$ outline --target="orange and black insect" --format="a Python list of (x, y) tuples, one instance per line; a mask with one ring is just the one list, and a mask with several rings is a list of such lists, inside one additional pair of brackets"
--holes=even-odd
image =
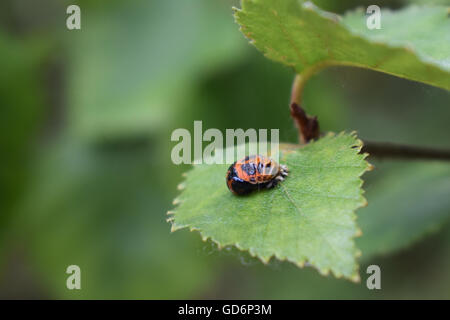
[(273, 188), (288, 175), (288, 170), (287, 166), (278, 164), (277, 162), (267, 157), (259, 155), (254, 155), (252, 156), (248, 156), (241, 160), (235, 162), (229, 167), (226, 178), (227, 185), (230, 191), (237, 195), (244, 195), (256, 190)]

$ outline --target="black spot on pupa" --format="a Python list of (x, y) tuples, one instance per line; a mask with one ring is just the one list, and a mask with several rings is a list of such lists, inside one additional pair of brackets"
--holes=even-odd
[(242, 170), (245, 172), (249, 175), (254, 175), (255, 173), (255, 168), (253, 164), (247, 163), (242, 165)]

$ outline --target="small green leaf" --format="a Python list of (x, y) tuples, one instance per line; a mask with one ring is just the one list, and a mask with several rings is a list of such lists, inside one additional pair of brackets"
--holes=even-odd
[(382, 11), (382, 29), (369, 30), (366, 25), (366, 18), (364, 10), (358, 10), (345, 16), (344, 19), (336, 15), (320, 10), (311, 3), (300, 0), (242, 0), (242, 10), (237, 10), (235, 16), (245, 36), (269, 58), (293, 67), (298, 74), (311, 74), (323, 67), (337, 65), (362, 67), (425, 83), (450, 90), (450, 24), (447, 7), (420, 7), (414, 6), (395, 12), (386, 10)]
[(232, 194), (226, 186), (225, 176), (229, 165), (198, 165), (186, 174), (186, 180), (181, 186), (183, 193), (173, 202), (178, 205), (168, 220), (172, 222), (172, 231), (187, 227), (193, 230), (199, 230), (204, 240), (210, 238), (221, 247), (233, 245), (242, 250), (248, 250), (251, 255), (257, 257), (265, 263), (273, 256), (281, 260), (287, 260), (301, 267), (306, 263), (316, 267), (322, 275), (331, 272), (338, 277), (344, 276), (355, 281), (359, 280), (356, 258), (359, 254), (353, 239), (360, 232), (355, 222), (355, 210), (366, 203), (362, 193), (360, 176), (371, 167), (364, 159), (366, 155), (358, 154), (363, 143), (353, 135), (342, 133), (338, 135), (330, 134), (301, 148), (280, 147), (280, 163), (288, 165), (290, 172), (288, 178), (274, 189), (258, 192), (246, 197), (239, 197)]

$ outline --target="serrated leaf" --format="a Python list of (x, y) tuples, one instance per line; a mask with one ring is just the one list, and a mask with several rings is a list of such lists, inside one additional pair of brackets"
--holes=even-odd
[(365, 155), (359, 153), (362, 143), (354, 135), (342, 134), (336, 135), (330, 134), (302, 148), (292, 149), (280, 148), (280, 162), (287, 165), (290, 171), (288, 178), (274, 189), (257, 192), (247, 197), (239, 197), (231, 194), (226, 185), (225, 176), (229, 165), (198, 165), (186, 174), (186, 180), (182, 185), (183, 193), (174, 201), (178, 205), (169, 220), (172, 224), (172, 231), (187, 227), (193, 230), (199, 230), (204, 240), (210, 238), (221, 247), (233, 245), (268, 263), (272, 256), (282, 260), (287, 260), (301, 267), (307, 262), (317, 268), (323, 274), (328, 274), (330, 270), (337, 277), (343, 276), (356, 281), (359, 279), (356, 257), (358, 253), (353, 239), (359, 232), (355, 220), (356, 216), (354, 210), (366, 203), (362, 193), (360, 176), (370, 167), (364, 159)]
[(235, 15), (243, 33), (251, 40), (253, 44), (269, 58), (293, 67), (298, 74), (311, 74), (323, 67), (337, 65), (362, 67), (425, 83), (450, 90), (450, 24), (447, 7), (410, 7), (396, 12), (382, 11), (382, 29), (368, 30), (365, 13), (362, 9), (349, 14), (343, 19), (336, 15), (320, 10), (311, 3), (300, 0), (242, 0), (242, 9), (237, 11)]

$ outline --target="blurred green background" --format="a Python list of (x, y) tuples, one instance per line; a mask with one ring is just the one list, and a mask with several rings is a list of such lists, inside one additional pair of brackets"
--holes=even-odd
[[(201, 298), (341, 299), (352, 298), (450, 298), (450, 164), (432, 161), (405, 161), (370, 158), (376, 169), (365, 175), (365, 188), (369, 206), (358, 211), (358, 222), (364, 234), (356, 241), (361, 250), (361, 284), (321, 276), (312, 268), (299, 269), (288, 263), (273, 261), (267, 266), (234, 248), (217, 249), (211, 242), (202, 242), (198, 233), (185, 230), (173, 233), (165, 220), (183, 173), (189, 166), (175, 166), (170, 161), (171, 133), (176, 128), (193, 129), (193, 120), (203, 120), (203, 128), (279, 128), (282, 142), (296, 142), (297, 134), (289, 115), (288, 104), (293, 71), (267, 60), (243, 37), (233, 19), (231, 7), (239, 2), (227, 0), (167, 0), (105, 1), (7, 0), (0, 3), (0, 153), (0, 298), (192, 299)], [(350, 68), (331, 68), (312, 78), (305, 90), (305, 107), (310, 114), (318, 115), (323, 131), (357, 130), (361, 139), (450, 148), (450, 94), (443, 90), (369, 71)], [(316, 0), (322, 8), (341, 13), (356, 6), (373, 4), (377, 1), (340, 1)], [(366, 288), (366, 267), (371, 264), (380, 265), (382, 272), (382, 289), (371, 291)], [(68, 31), (66, 27), (66, 6), (76, 3), (81, 7), (81, 30)], [(72, 264), (81, 266), (82, 290), (66, 289), (66, 267)], [(383, 1), (379, 4), (396, 9), (411, 1)]]

